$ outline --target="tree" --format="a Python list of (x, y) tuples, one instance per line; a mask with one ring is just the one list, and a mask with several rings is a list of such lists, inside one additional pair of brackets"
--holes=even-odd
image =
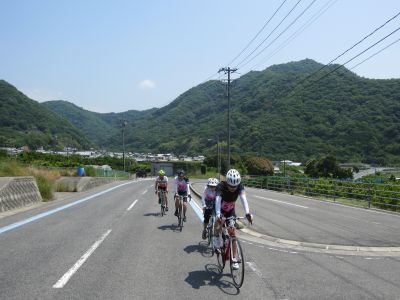
[(255, 175), (273, 175), (274, 171), (274, 169), (272, 163), (267, 159), (263, 157), (251, 156), (245, 159), (247, 171), (248, 171), (248, 174)]

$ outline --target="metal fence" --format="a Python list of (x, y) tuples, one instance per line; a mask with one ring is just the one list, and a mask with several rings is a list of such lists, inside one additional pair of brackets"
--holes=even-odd
[(315, 179), (300, 177), (255, 176), (244, 177), (243, 183), (247, 186), (271, 190), (293, 194), (298, 194), (327, 199), (331, 199), (335, 201), (345, 202), (349, 201), (353, 202), (357, 202), (366, 206), (394, 211), (400, 211), (400, 186), (399, 182), (373, 183), (333, 180), (334, 179)]

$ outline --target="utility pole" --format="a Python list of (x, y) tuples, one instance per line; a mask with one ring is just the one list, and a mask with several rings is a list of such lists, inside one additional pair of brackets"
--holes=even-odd
[(236, 70), (237, 72), (237, 68), (234, 68), (227, 67), (223, 68), (220, 68), (218, 72), (218, 73), (223, 72), (228, 75), (227, 95), (228, 99), (228, 115), (227, 119), (228, 135), (227, 146), (228, 150), (227, 157), (228, 155), (227, 164), (227, 168), (229, 171), (230, 167), (231, 158), (230, 141), (230, 83), (231, 79), (230, 78), (230, 74), (235, 72)]
[(122, 131), (123, 153), (123, 158), (124, 172), (126, 171), (125, 162), (125, 128), (127, 124), (127, 121), (125, 120), (123, 120), (122, 125)]

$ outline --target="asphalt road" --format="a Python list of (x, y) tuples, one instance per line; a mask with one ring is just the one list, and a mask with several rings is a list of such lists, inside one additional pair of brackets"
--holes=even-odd
[[(241, 234), (246, 262), (245, 282), (240, 291), (234, 287), (226, 269), (222, 274), (218, 271), (216, 257), (211, 257), (201, 238), (201, 222), (194, 209), (189, 209), (188, 219), (182, 232), (178, 231), (176, 218), (171, 210), (166, 216), (161, 217), (153, 190), (153, 181), (145, 180), (120, 186), (110, 185), (86, 193), (82, 193), (9, 216), (0, 219), (0, 299), (228, 299), (235, 298), (254, 299), (400, 299), (400, 257), (395, 254), (388, 256), (342, 255), (267, 245), (257, 238)], [(285, 238), (324, 242), (332, 234), (341, 231), (332, 237), (332, 241), (350, 243), (377, 243), (381, 245), (395, 245), (396, 230), (391, 226), (398, 226), (398, 217), (387, 214), (367, 215), (371, 222), (365, 222), (365, 215), (359, 215), (362, 211), (331, 205), (328, 211), (319, 201), (305, 199), (291, 200), (293, 204), (309, 207), (308, 209), (283, 203), (285, 195), (263, 191), (248, 189), (248, 195), (255, 222), (251, 229), (271, 234), (281, 235)], [(368, 232), (367, 239), (357, 240), (358, 234)], [(324, 218), (328, 224), (322, 227)], [(382, 232), (390, 232), (381, 238)], [(335, 222), (333, 215), (338, 215)]]

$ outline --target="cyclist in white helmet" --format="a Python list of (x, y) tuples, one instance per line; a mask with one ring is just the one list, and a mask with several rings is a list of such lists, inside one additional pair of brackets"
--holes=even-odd
[[(160, 192), (162, 191), (166, 191), (164, 192), (168, 193), (168, 178), (165, 174), (165, 172), (164, 170), (160, 170), (158, 174), (159, 174), (155, 181), (155, 194), (158, 195), (158, 203), (161, 204), (161, 197)], [(168, 200), (166, 196), (166, 211), (168, 211)]]
[[(252, 224), (253, 217), (250, 213), (245, 191), (243, 184), (241, 184), (241, 177), (239, 172), (235, 169), (230, 169), (226, 175), (225, 181), (220, 182), (217, 187), (216, 206), (217, 226), (214, 239), (214, 247), (216, 248), (217, 252), (221, 246), (221, 241), (220, 234), (222, 230), (222, 223), (223, 219), (232, 216), (236, 216), (235, 211), (235, 203), (238, 197), (240, 197), (242, 203), (245, 211), (247, 220)], [(236, 269), (240, 267), (233, 257), (233, 268)], [(234, 230), (228, 234), (235, 236), (235, 230), (233, 229)], [(235, 243), (232, 247), (236, 247)]]
[(207, 229), (206, 229), (212, 214), (215, 213), (216, 188), (219, 183), (219, 182), (217, 178), (209, 178), (206, 186), (203, 192), (201, 200), (202, 202), (203, 211), (204, 219), (203, 226), (202, 239), (206, 239), (207, 237)]

